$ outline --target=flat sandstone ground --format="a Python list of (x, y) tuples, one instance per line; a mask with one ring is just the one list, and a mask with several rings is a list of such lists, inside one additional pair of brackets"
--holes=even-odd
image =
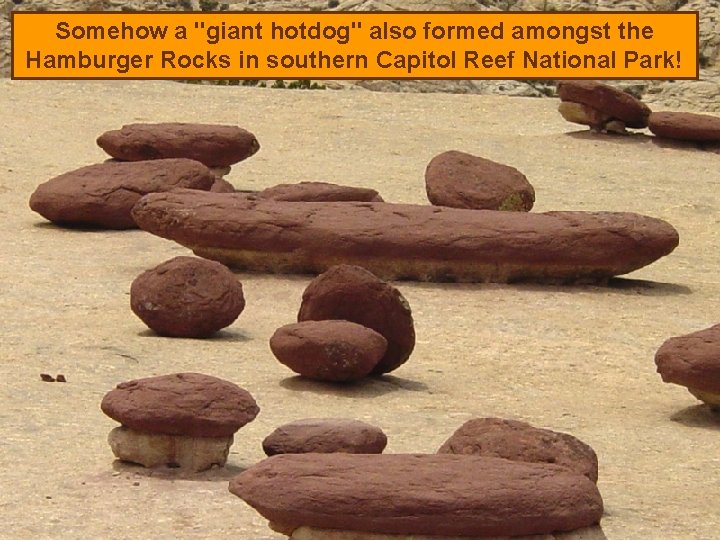
[[(607, 506), (603, 527), (609, 539), (712, 539), (720, 528), (719, 423), (682, 388), (661, 383), (652, 358), (664, 339), (720, 323), (720, 202), (718, 195), (720, 155), (687, 148), (656, 145), (645, 134), (627, 138), (591, 135), (560, 119), (556, 100), (452, 95), (394, 95), (361, 92), (309, 92), (184, 85), (171, 82), (0, 82), (3, 128), (0, 132), (1, 294), (3, 329), (0, 347), (0, 509), (2, 538), (210, 538), (277, 539), (260, 516), (227, 491), (228, 478), (263, 458), (260, 441), (278, 425), (303, 417), (347, 416), (377, 424), (389, 435), (388, 452), (433, 452), (461, 423), (473, 416), (503, 416), (571, 433), (593, 446), (600, 458), (600, 489)], [(188, 250), (142, 232), (86, 232), (54, 228), (28, 209), (27, 200), (36, 185), (60, 173), (105, 159), (94, 141), (98, 134), (128, 122), (185, 121), (239, 124), (255, 132), (263, 148), (256, 156), (234, 168), (229, 179), (241, 188), (262, 188), (285, 181), (322, 180), (376, 188), (387, 201), (425, 203), (423, 175), (426, 163), (442, 150), (459, 149), (515, 166), (526, 174), (537, 190), (536, 211), (559, 209), (634, 211), (669, 220), (680, 231), (681, 246), (668, 257), (609, 286), (566, 287), (400, 283), (415, 315), (418, 344), (409, 362), (389, 376), (344, 388), (297, 379), (271, 356), (267, 341), (277, 327), (294, 321), (308, 276), (241, 275), (248, 306), (237, 322), (216, 339), (204, 341), (152, 337), (129, 309), (129, 284), (141, 271)], [(183, 479), (115, 463), (105, 437), (116, 424), (100, 412), (100, 398), (119, 381), (179, 371), (197, 371), (229, 379), (250, 390), (262, 408), (258, 418), (239, 432), (226, 469)], [(65, 374), (68, 383), (41, 383), (39, 373)]]

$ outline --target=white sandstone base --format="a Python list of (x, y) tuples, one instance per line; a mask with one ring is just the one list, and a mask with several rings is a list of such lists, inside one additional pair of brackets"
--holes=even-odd
[(122, 426), (113, 429), (108, 436), (108, 441), (115, 456), (121, 460), (139, 464), (149, 468), (161, 466), (177, 467), (197, 472), (209, 469), (214, 465), (224, 466), (227, 460), (229, 449), (233, 442), (233, 436), (216, 438), (208, 437), (192, 437), (143, 433)]

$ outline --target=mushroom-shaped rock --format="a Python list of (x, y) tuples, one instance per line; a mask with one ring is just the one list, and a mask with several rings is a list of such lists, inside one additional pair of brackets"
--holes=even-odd
[(106, 132), (98, 137), (97, 143), (103, 150), (116, 159), (128, 161), (150, 160), (164, 158), (188, 158), (197, 160), (212, 168), (223, 168), (243, 160), (255, 154), (261, 147), (253, 134), (237, 126), (187, 123), (157, 123), (155, 124), (128, 124), (119, 129)]
[(720, 324), (709, 328), (678, 337), (671, 338), (664, 342), (657, 352), (655, 358), (657, 369), (664, 382), (673, 383), (687, 387), (691, 394), (707, 404), (714, 410), (720, 412)]
[(366, 376), (374, 369), (385, 354), (388, 344), (387, 340), (378, 332), (356, 323), (343, 320), (309, 320), (280, 327), (270, 339), (271, 350), (278, 360), (297, 373), (305, 377), (322, 381), (345, 382), (357, 380)]
[[(628, 127), (635, 128), (643, 128), (647, 126), (651, 111), (649, 107), (627, 92), (609, 85), (595, 81), (578, 80), (560, 81), (557, 87), (558, 95), (563, 102), (571, 102), (586, 106), (589, 119), (603, 121), (598, 125), (594, 125), (587, 121), (579, 121), (596, 129), (603, 130), (608, 122), (618, 121)], [(585, 107), (572, 108), (574, 114), (584, 111)], [(620, 126), (616, 122), (613, 126), (613, 131), (618, 131)], [(560, 111), (567, 119), (571, 119), (564, 114), (562, 107)]]
[(314, 279), (304, 291), (297, 321), (336, 319), (351, 321), (376, 331), (387, 340), (387, 349), (383, 357), (372, 370), (372, 374), (380, 374), (392, 371), (407, 361), (415, 346), (415, 335), (414, 324), (410, 307), (403, 295), (392, 285), (380, 279), (362, 267), (350, 265), (335, 265)]
[(440, 448), (437, 453), (444, 454), (477, 455), (503, 458), (517, 461), (558, 464), (585, 476), (597, 483), (598, 473), (598, 460), (596, 454), (592, 448), (571, 435), (538, 428), (524, 422), (497, 418), (477, 418), (466, 421)]
[(339, 418), (317, 418), (299, 420), (280, 426), (264, 439), (262, 445), (265, 452), (268, 456), (279, 454), (325, 453), (381, 454), (387, 443), (387, 437), (380, 428), (358, 420)]
[(429, 201), (434, 205), (458, 208), (519, 211), (530, 211), (536, 199), (534, 189), (525, 176), (515, 168), (460, 151), (448, 151), (434, 157), (427, 166), (425, 174), (426, 190)]
[(649, 125), (649, 130), (657, 136), (672, 139), (702, 142), (713, 142), (720, 141), (720, 117), (706, 114), (675, 112), (658, 112), (650, 114)]
[(301, 182), (294, 184), (280, 184), (263, 190), (257, 193), (258, 198), (282, 201), (311, 202), (345, 202), (349, 201), (370, 202), (382, 202), (383, 200), (375, 189), (346, 186), (323, 182)]
[(520, 462), (481, 456), (382, 454), (368, 455), (335, 453), (331, 454), (286, 454), (273, 456), (246, 470), (230, 481), (230, 491), (241, 498), (267, 519), (274, 530), (295, 538), (333, 538), (333, 534), (356, 533), (346, 538), (375, 538), (371, 534), (390, 535), (428, 535), (437, 540), (447, 537), (469, 537), (473, 538), (552, 534), (597, 526), (603, 513), (603, 503), (596, 485), (586, 477), (555, 465)]
[(139, 275), (131, 284), (130, 299), (132, 311), (151, 329), (161, 336), (202, 338), (207, 337), (233, 323), (244, 309), (245, 303), (241, 284), (230, 270), (220, 263), (194, 257), (180, 256), (167, 261)]
[(127, 162), (110, 161), (88, 166), (59, 175), (38, 186), (29, 199), (30, 208), (52, 222), (63, 225), (90, 226), (118, 229), (137, 228), (136, 224), (131, 215), (132, 208), (142, 196), (149, 193), (169, 191), (176, 188), (187, 188), (201, 190), (209, 190), (215, 181), (215, 177), (207, 167), (198, 161), (187, 159), (164, 159), (151, 161)]
[(257, 416), (259, 409), (250, 393), (231, 382), (199, 373), (178, 373), (129, 381), (120, 384), (103, 397), (101, 408), (105, 414), (123, 425), (111, 431), (108, 440), (113, 452), (118, 459), (152, 467), (165, 465), (195, 471), (205, 470), (214, 465), (223, 466), (226, 462), (229, 448), (232, 444), (234, 433)]

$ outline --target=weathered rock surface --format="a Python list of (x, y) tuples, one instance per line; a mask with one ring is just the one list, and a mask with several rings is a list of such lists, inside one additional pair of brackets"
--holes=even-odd
[(63, 225), (78, 225), (122, 229), (138, 227), (131, 216), (132, 207), (144, 194), (182, 188), (209, 190), (215, 181), (215, 177), (203, 163), (188, 159), (163, 159), (130, 163), (113, 161), (88, 166), (57, 176), (38, 186), (29, 199), (30, 208), (52, 222)]
[(158, 123), (156, 124), (131, 124), (123, 126), (120, 130), (107, 131), (98, 137), (97, 144), (113, 158), (125, 161), (134, 161), (167, 158), (187, 158), (199, 161), (210, 167), (217, 168), (230, 166), (255, 154), (261, 147), (253, 134), (237, 126), (205, 124), (175, 123)]
[(460, 151), (448, 151), (434, 157), (428, 164), (425, 174), (426, 189), (428, 198), (433, 205), (458, 208), (517, 211), (530, 211), (536, 199), (534, 189), (525, 176), (515, 168)]
[(297, 373), (305, 377), (318, 380), (337, 382), (346, 382), (360, 379), (368, 375), (374, 369), (385, 354), (388, 344), (387, 340), (379, 333), (359, 324), (343, 320), (311, 320), (284, 326), (278, 329), (270, 339), (270, 348), (279, 361)]
[(196, 373), (177, 373), (128, 381), (119, 384), (102, 399), (101, 408), (104, 413), (126, 427), (136, 431), (156, 434), (198, 437), (230, 437), (241, 427), (253, 420), (259, 412), (259, 408), (250, 393), (231, 382), (210, 376)]
[(649, 128), (651, 132), (660, 137), (682, 140), (704, 142), (713, 142), (720, 141), (720, 117), (711, 115), (677, 112), (657, 112), (650, 115)]
[(664, 382), (673, 383), (687, 387), (693, 395), (715, 408), (720, 409), (720, 324), (712, 327), (685, 335), (671, 338), (664, 342), (657, 352), (655, 358), (657, 370)]
[(299, 420), (280, 426), (263, 440), (263, 449), (268, 456), (279, 454), (320, 453), (334, 453), (377, 454), (382, 453), (387, 443), (387, 437), (380, 428), (357, 420), (341, 418), (318, 418)]
[(268, 458), (237, 476), (230, 483), (230, 491), (244, 500), (270, 522), (274, 528), (288, 534), (301, 526), (375, 533), (482, 537), (487, 536), (516, 536), (574, 530), (599, 524), (603, 511), (603, 502), (595, 484), (585, 477), (555, 465), (519, 462), (479, 456), (429, 455), (286, 454)]
[(311, 202), (343, 202), (347, 201), (370, 202), (382, 202), (383, 200), (375, 189), (346, 186), (322, 182), (301, 182), (294, 184), (280, 184), (263, 190), (257, 193), (258, 198), (282, 201)]
[(150, 328), (158, 334), (163, 336), (205, 338), (233, 323), (244, 309), (245, 303), (241, 284), (230, 270), (218, 262), (192, 257), (175, 257), (138, 276), (132, 283), (130, 297), (132, 311)]
[[(575, 80), (559, 82), (557, 88), (558, 95), (562, 101), (582, 104), (593, 108), (613, 120), (621, 120), (627, 127), (638, 128), (646, 127), (651, 112), (649, 107), (630, 94), (607, 84), (595, 81)], [(592, 126), (600, 128), (605, 126)]]
[(396, 369), (408, 360), (415, 346), (415, 329), (410, 306), (398, 289), (377, 277), (363, 267), (348, 265), (338, 265), (330, 268), (312, 281), (304, 291), (297, 321), (317, 321), (337, 319), (351, 321), (378, 332), (387, 340), (387, 349), (379, 362), (372, 369), (372, 373), (377, 374), (387, 373)]
[(545, 281), (557, 282), (596, 281), (636, 270), (671, 252), (678, 244), (678, 232), (664, 221), (632, 213), (550, 212), (544, 214), (483, 211), (383, 203), (300, 203), (253, 200), (239, 194), (219, 194), (177, 190), (172, 193), (149, 194), (133, 208), (133, 217), (141, 228), (189, 247), (200, 255), (253, 271), (319, 273), (338, 263), (361, 265), (383, 279), (451, 280), (480, 282)]
[(466, 421), (440, 448), (437, 453), (444, 454), (477, 455), (503, 458), (517, 461), (558, 464), (586, 477), (597, 483), (598, 473), (598, 462), (597, 455), (591, 447), (571, 435), (534, 427), (526, 422), (496, 418), (477, 418)]

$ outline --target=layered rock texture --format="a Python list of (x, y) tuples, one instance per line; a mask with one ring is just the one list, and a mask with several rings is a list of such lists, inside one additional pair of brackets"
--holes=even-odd
[[(629, 88), (645, 101), (660, 103), (669, 108), (680, 108), (720, 112), (720, 0), (464, 0), (417, 0), (411, 4), (397, 0), (344, 0), (337, 3), (324, 0), (245, 0), (241, 2), (209, 2), (198, 0), (42, 0), (1, 0), (0, 6), (0, 75), (9, 76), (10, 24), (8, 15), (13, 10), (210, 10), (264, 11), (313, 10), (352, 11), (404, 10), (429, 11), (472, 11), (509, 10), (532, 11), (544, 10), (567, 11), (641, 10), (646, 11), (699, 11), (699, 43), (701, 74), (699, 81), (618, 81), (620, 87)], [(337, 88), (358, 87), (378, 91), (437, 92), (516, 95), (541, 97), (554, 94), (553, 84), (546, 81), (468, 81), (390, 81), (371, 80), (367, 81), (338, 81), (329, 85)]]

